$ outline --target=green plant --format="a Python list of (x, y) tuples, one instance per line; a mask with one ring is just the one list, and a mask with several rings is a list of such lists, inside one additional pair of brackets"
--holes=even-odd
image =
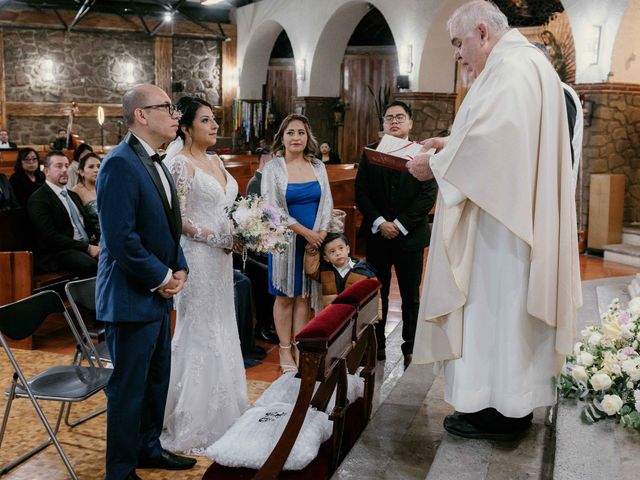
[(378, 90), (377, 95), (374, 91), (371, 85), (366, 85), (369, 91), (373, 97), (374, 101), (374, 105), (376, 110), (376, 114), (379, 122), (380, 130), (382, 130), (382, 117), (384, 114), (384, 110), (386, 106), (390, 101), (391, 93), (391, 89), (389, 85), (381, 86)]

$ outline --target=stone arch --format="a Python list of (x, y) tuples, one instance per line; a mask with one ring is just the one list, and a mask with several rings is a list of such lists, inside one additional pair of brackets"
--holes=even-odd
[(239, 81), (239, 98), (244, 99), (260, 99), (262, 94), (262, 85), (265, 81), (271, 52), (278, 36), (285, 29), (281, 24), (274, 20), (266, 20), (258, 27), (253, 32), (251, 37), (246, 45), (245, 53), (240, 70)]
[(429, 92), (452, 93), (455, 88), (455, 63), (447, 29), (447, 21), (453, 11), (468, 0), (452, 0), (441, 5), (439, 9), (434, 10), (421, 53), (422, 53), (417, 63), (419, 75), (416, 90)]
[(321, 97), (338, 97), (340, 93), (340, 68), (347, 44), (355, 28), (369, 9), (368, 3), (360, 0), (346, 3), (335, 10), (324, 26), (315, 47), (309, 73), (309, 95)]

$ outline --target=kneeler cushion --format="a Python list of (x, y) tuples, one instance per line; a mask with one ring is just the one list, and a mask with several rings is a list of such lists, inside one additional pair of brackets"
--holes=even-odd
[(336, 297), (333, 302), (335, 304), (347, 304), (355, 306), (361, 306), (374, 296), (375, 296), (378, 290), (381, 286), (381, 283), (376, 279), (365, 279), (355, 283)]
[[(300, 389), (301, 379), (296, 377), (294, 372), (289, 372), (282, 375), (269, 386), (256, 401), (254, 406), (268, 406), (275, 403), (281, 403), (294, 404), (297, 398)], [(354, 403), (357, 399), (364, 396), (364, 379), (357, 375), (347, 374), (347, 398), (350, 404)], [(326, 413), (329, 414), (333, 411), (335, 404), (336, 391), (335, 389), (327, 406)], [(320, 384), (320, 382), (315, 383), (314, 394)]]
[[(231, 467), (243, 467), (258, 469), (263, 465), (273, 450), (288, 422), (294, 405), (282, 403), (275, 403), (267, 407), (254, 407), (246, 411), (221, 438), (206, 450), (205, 454), (217, 463)], [(313, 409), (309, 409), (293, 448), (284, 466), (284, 470), (300, 470), (306, 467), (318, 454), (321, 444), (329, 439), (332, 433), (333, 423), (329, 419), (327, 414)]]
[(354, 306), (350, 305), (342, 305), (330, 304), (313, 318), (296, 336), (296, 340), (315, 341), (329, 341), (341, 331), (341, 327), (354, 315), (356, 311)]

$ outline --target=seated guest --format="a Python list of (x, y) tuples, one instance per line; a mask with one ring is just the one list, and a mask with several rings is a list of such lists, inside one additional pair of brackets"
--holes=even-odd
[(261, 359), (266, 356), (266, 352), (260, 347), (256, 346), (253, 328), (252, 299), (252, 288), (250, 279), (244, 274), (240, 270), (234, 269), (233, 273), (234, 287), (234, 296), (236, 317), (241, 346), (242, 355), (245, 368), (250, 368), (259, 364)]
[[(266, 255), (252, 252), (248, 252), (245, 271), (251, 282), (252, 291), (255, 307), (256, 322), (255, 329), (256, 337), (268, 343), (278, 343), (278, 338), (275, 330), (273, 312), (274, 297), (269, 293), (268, 258)], [(260, 155), (260, 160), (258, 168), (248, 183), (246, 194), (261, 195), (261, 188), (262, 169), (266, 163), (273, 158), (267, 147)], [(234, 267), (239, 269), (240, 261), (234, 255)]]
[(14, 192), (21, 207), (26, 208), (29, 197), (45, 183), (45, 175), (40, 169), (39, 155), (33, 148), (23, 148), (18, 151), (18, 155), (14, 167), (14, 173), (10, 178), (10, 182), (13, 188)]
[(17, 147), (16, 143), (9, 141), (9, 134), (7, 130), (6, 129), (2, 129), (1, 131), (0, 129), (0, 149), (16, 149)]
[(19, 204), (12, 187), (8, 179), (4, 174), (0, 173), (0, 210), (6, 210), (20, 208), (20, 204)]
[(341, 159), (337, 153), (332, 152), (331, 146), (328, 141), (323, 141), (320, 145), (320, 154), (321, 152), (320, 158), (324, 164), (342, 164)]
[(47, 154), (44, 161), (45, 184), (30, 197), (27, 206), (29, 217), (35, 229), (37, 245), (35, 256), (36, 267), (46, 272), (64, 270), (76, 273), (82, 277), (95, 276), (97, 271), (97, 260), (99, 253), (99, 246), (90, 244), (90, 239), (95, 238), (91, 222), (82, 204), (80, 197), (75, 193), (67, 190), (69, 162), (66, 156), (60, 151), (52, 151)]
[(66, 129), (60, 129), (57, 134), (56, 138), (51, 142), (52, 150), (60, 150), (67, 149), (69, 145), (69, 138)]
[(329, 232), (326, 237), (319, 251), (307, 245), (304, 260), (305, 273), (321, 283), (323, 307), (327, 306), (334, 300), (336, 296), (348, 287), (361, 280), (375, 277), (375, 273), (370, 265), (361, 260), (351, 258), (348, 240), (343, 233)]
[(90, 145), (85, 143), (79, 144), (74, 151), (73, 160), (69, 167), (69, 180), (67, 184), (67, 188), (72, 189), (78, 182), (78, 170), (80, 161), (86, 156), (90, 153), (93, 153), (93, 149)]
[(83, 156), (79, 163), (78, 172), (78, 182), (74, 187), (68, 190), (76, 193), (80, 198), (92, 225), (93, 230), (99, 240), (100, 229), (99, 226), (97, 205), (96, 182), (100, 165), (101, 165), (101, 158), (93, 152), (89, 152), (86, 156)]

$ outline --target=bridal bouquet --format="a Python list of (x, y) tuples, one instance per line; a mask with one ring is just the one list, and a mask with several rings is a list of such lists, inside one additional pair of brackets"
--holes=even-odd
[(261, 196), (251, 195), (246, 197), (242, 197), (235, 201), (231, 207), (227, 208), (227, 212), (233, 224), (233, 233), (238, 239), (245, 251), (249, 250), (259, 253), (275, 253), (284, 251), (288, 244), (288, 239), (291, 234), (286, 224), (286, 216), (281, 209), (265, 204)]
[(624, 426), (640, 430), (640, 297), (636, 297), (629, 302), (627, 309), (621, 308), (619, 300), (615, 298), (610, 304), (607, 312), (603, 314), (600, 325), (588, 327), (581, 332), (582, 341), (575, 344), (573, 355), (569, 356), (564, 371), (558, 378), (558, 386), (562, 395), (568, 398), (578, 398), (586, 402), (581, 414), (590, 424), (606, 417), (614, 417)]

